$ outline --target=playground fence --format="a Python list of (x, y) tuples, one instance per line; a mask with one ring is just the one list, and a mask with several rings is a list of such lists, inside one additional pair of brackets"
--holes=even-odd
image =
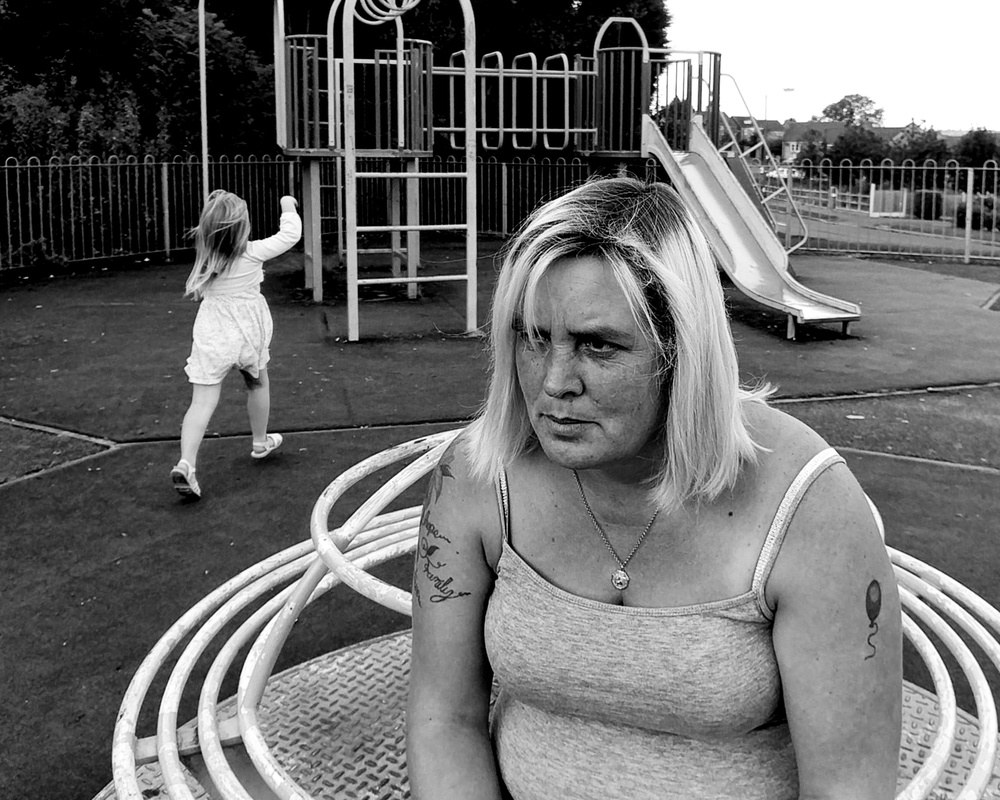
[[(160, 161), (144, 158), (6, 160), (0, 178), (0, 270), (34, 268), (118, 258), (130, 259), (187, 257), (191, 243), (186, 234), (196, 223), (202, 200), (201, 162), (195, 157)], [(757, 179), (765, 195), (786, 179), (809, 232), (804, 251), (877, 254), (1000, 262), (1000, 168), (994, 161), (977, 170), (956, 164), (871, 162), (834, 164), (828, 161), (798, 164), (779, 175), (758, 168)], [(492, 158), (478, 160), (479, 232), (502, 236), (511, 233), (537, 204), (589, 178), (601, 166), (582, 159), (513, 159), (505, 162)], [(298, 158), (252, 157), (216, 158), (209, 163), (209, 184), (236, 192), (247, 200), (254, 231), (265, 231), (277, 224), (277, 196), (301, 190), (301, 166)], [(461, 220), (464, 213), (464, 182), (441, 180), (424, 187), (419, 201), (422, 224), (445, 224)], [(334, 158), (322, 161), (323, 233), (334, 243), (340, 237), (340, 165)], [(383, 179), (369, 179), (360, 191), (359, 223), (369, 225), (385, 224), (388, 212), (388, 183)], [(802, 234), (796, 216), (773, 209), (779, 235), (792, 239)], [(454, 158), (426, 158), (421, 169), (447, 171), (460, 169)], [(647, 159), (638, 168), (648, 179), (659, 175), (657, 163)], [(373, 159), (366, 169), (390, 163), (385, 159)]]
[[(930, 160), (918, 165), (910, 159), (897, 165), (890, 160), (834, 163), (827, 158), (815, 164), (807, 160), (779, 170), (780, 174), (756, 164), (758, 181), (765, 196), (775, 191), (784, 179), (804, 220), (808, 235), (803, 251), (878, 254), (984, 261), (1000, 261), (1000, 166), (994, 160), (979, 168), (966, 167), (951, 159), (942, 165)], [(800, 222), (787, 208), (774, 214), (780, 232), (792, 240), (802, 235)]]

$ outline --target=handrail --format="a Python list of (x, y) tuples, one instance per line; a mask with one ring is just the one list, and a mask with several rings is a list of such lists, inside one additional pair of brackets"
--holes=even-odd
[[(798, 220), (803, 232), (801, 239), (792, 247), (786, 247), (786, 251), (789, 255), (804, 246), (808, 238), (808, 227), (795, 201), (788, 184), (782, 176), (780, 171), (781, 165), (776, 161), (767, 144), (766, 136), (758, 124), (747, 103), (734, 77), (726, 72), (721, 75), (729, 79), (743, 104), (758, 140), (757, 144), (747, 151), (737, 151), (738, 157), (749, 167), (746, 160), (746, 155), (761, 147), (770, 165), (780, 184), (780, 188), (766, 197), (757, 185), (757, 190), (761, 200), (765, 207), (776, 196), (784, 194), (789, 208)], [(738, 139), (725, 114), (720, 116), (732, 143), (738, 144)], [(728, 146), (720, 148), (720, 152), (726, 150)]]

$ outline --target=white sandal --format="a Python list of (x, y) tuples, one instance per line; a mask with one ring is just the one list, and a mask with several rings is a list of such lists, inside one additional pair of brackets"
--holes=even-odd
[(190, 496), (198, 500), (201, 496), (201, 491), (200, 486), (195, 476), (195, 470), (187, 461), (182, 459), (178, 463), (171, 471), (170, 476), (175, 490), (182, 496), (186, 497)]
[[(263, 459), (280, 447), (283, 441), (281, 434), (273, 433), (266, 434), (266, 439), (264, 443), (254, 443), (254, 448), (251, 453), (251, 457), (255, 459)], [(258, 450), (258, 447), (263, 448)]]

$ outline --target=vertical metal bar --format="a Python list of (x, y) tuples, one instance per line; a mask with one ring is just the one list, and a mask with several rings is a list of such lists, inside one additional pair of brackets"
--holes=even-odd
[(465, 146), (466, 228), (466, 332), (472, 332), (478, 330), (477, 315), (478, 290), (477, 221), (477, 184), (475, 126), (475, 75), (476, 29), (471, 0), (459, 0), (463, 11), (465, 34), (465, 117), (466, 139)]
[(205, 0), (199, 0), (198, 11), (199, 49), (200, 101), (201, 133), (202, 183), (202, 191), (203, 199), (207, 199), (209, 191), (208, 154), (207, 101), (206, 35), (205, 26)]
[(344, 156), (337, 156), (334, 161), (335, 214), (337, 227), (338, 265), (344, 264), (346, 256), (346, 232), (344, 202)]
[(501, 232), (506, 235), (510, 233), (509, 218), (509, 204), (508, 200), (509, 194), (509, 178), (508, 169), (509, 165), (506, 162), (501, 164)]
[(396, 31), (396, 87), (397, 145), (400, 150), (406, 149), (408, 140), (406, 128), (406, 121), (404, 71), (403, 34), (401, 21), (398, 15), (395, 19)]
[[(392, 227), (401, 225), (402, 210), (401, 206), (402, 202), (400, 182), (400, 178), (389, 178), (387, 199), (389, 223)], [(401, 243), (400, 231), (393, 229), (390, 233), (391, 272), (394, 278), (400, 277), (402, 260), (400, 255)]]
[(171, 257), (172, 240), (171, 229), (170, 208), (169, 185), (169, 173), (167, 164), (165, 162), (160, 164), (163, 237), (164, 248), (168, 261)]
[(311, 62), (310, 77), (312, 85), (312, 100), (311, 105), (313, 117), (313, 134), (311, 138), (311, 142), (314, 148), (318, 149), (322, 147), (322, 130), (320, 88), (320, 73), (321, 67), (318, 48), (315, 43), (310, 45), (309, 52)]
[(323, 302), (322, 241), (321, 218), (320, 159), (308, 158), (304, 165), (303, 174), (305, 209), (308, 221), (309, 233), (306, 245), (308, 249), (306, 257), (307, 288), (311, 287), (314, 302)]
[(75, 257), (78, 253), (77, 244), (79, 238), (81, 250), (82, 248), (82, 231), (80, 231), (77, 219), (77, 210), (78, 206), (77, 197), (77, 187), (79, 183), (79, 159), (74, 157), (69, 160), (70, 176), (70, 184), (69, 188), (70, 206), (71, 250), (71, 254)]
[(346, 228), (348, 340), (356, 342), (359, 338), (358, 250), (357, 215), (357, 161), (355, 135), (356, 131), (355, 85), (354, 20), (355, 0), (346, 0), (344, 6), (342, 31), (343, 29), (344, 142), (345, 200), (345, 222)]
[(286, 64), (288, 57), (288, 49), (287, 40), (284, 35), (285, 29), (283, 6), (283, 2), (274, 2), (272, 28), (273, 32), (272, 47), (275, 69), (275, 113), (276, 139), (278, 146), (284, 149), (288, 143), (288, 117), (286, 113), (288, 97), (288, 82), (286, 68)]
[[(373, 108), (374, 114), (374, 150), (382, 149), (382, 85), (381, 52), (376, 49), (372, 61), (372, 79), (373, 85), (372, 94), (374, 98)], [(387, 127), (391, 128), (391, 120), (387, 122)], [(389, 137), (391, 138), (391, 131)]]
[(974, 170), (968, 167), (967, 172), (965, 234), (963, 263), (969, 264), (971, 255), (972, 223), (972, 219), (974, 204), (973, 202)]
[[(13, 238), (11, 224), (11, 208), (16, 206), (11, 202), (10, 175), (12, 170), (16, 178), (18, 174), (17, 170), (12, 165), (13, 158), (6, 158), (3, 169), (4, 185), (3, 197), (5, 201), (5, 221), (6, 245), (7, 255), (6, 266), (2, 262), (2, 258), (0, 258), (0, 269), (4, 266), (9, 267), (13, 266), (12, 262), (13, 258)], [(0, 243), (1, 250), (3, 243)]]
[[(405, 186), (407, 205), (407, 224), (414, 225), (421, 223), (420, 209), (421, 181), (417, 179), (405, 180)], [(412, 278), (417, 276), (418, 267), (420, 258), (420, 231), (409, 230), (406, 235), (407, 241), (407, 275)], [(420, 159), (407, 159), (407, 172), (419, 172), (421, 168)], [(407, 288), (407, 298), (416, 300), (418, 287), (416, 283), (408, 283)]]

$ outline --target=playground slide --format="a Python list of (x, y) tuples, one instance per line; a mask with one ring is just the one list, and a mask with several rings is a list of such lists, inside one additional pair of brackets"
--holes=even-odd
[(691, 123), (690, 151), (672, 151), (654, 121), (648, 115), (643, 118), (642, 149), (644, 157), (656, 157), (664, 167), (672, 183), (703, 224), (726, 272), (740, 291), (757, 302), (786, 313), (788, 319), (787, 336), (794, 339), (797, 323), (841, 322), (845, 331), (848, 323), (860, 318), (860, 306), (812, 290), (795, 280), (789, 272), (787, 255), (780, 241), (741, 186), (697, 121)]

